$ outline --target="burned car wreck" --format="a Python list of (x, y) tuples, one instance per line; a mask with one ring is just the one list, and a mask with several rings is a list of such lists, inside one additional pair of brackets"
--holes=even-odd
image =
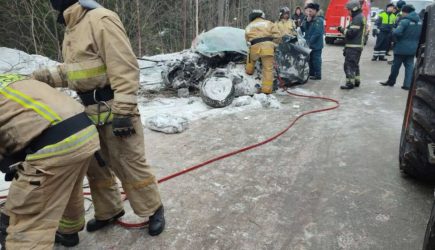
[[(248, 50), (244, 35), (244, 30), (230, 27), (217, 27), (209, 31), (201, 34), (192, 42), (192, 49), (181, 52), (175, 57), (159, 61), (163, 66), (161, 72), (161, 76), (165, 87), (170, 89), (188, 91), (199, 91), (204, 102), (211, 107), (219, 108), (229, 105), (236, 96), (251, 95), (257, 93), (257, 88), (260, 86), (259, 75), (261, 71), (257, 70), (257, 75), (249, 76), (244, 72), (244, 66)], [(276, 59), (276, 73), (286, 86), (305, 83), (308, 79), (309, 75), (308, 61), (310, 51), (301, 35), (297, 37), (284, 37), (282, 42), (277, 48), (275, 57)], [(144, 57), (143, 60), (149, 60)]]

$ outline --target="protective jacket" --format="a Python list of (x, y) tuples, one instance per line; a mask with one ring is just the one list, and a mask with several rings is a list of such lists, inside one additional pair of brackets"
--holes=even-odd
[[(28, 80), (21, 76), (17, 75), (0, 75), (0, 161), (7, 155), (11, 155), (22, 150), (26, 147), (46, 129), (80, 113), (84, 110), (80, 104), (56, 90), (48, 86), (44, 83), (32, 80)], [(27, 160), (33, 160), (47, 158), (67, 153), (78, 148), (78, 146), (97, 137), (98, 134), (95, 126), (91, 125), (84, 129), (78, 133), (60, 142), (27, 155)], [(90, 153), (91, 154), (97, 150), (99, 146), (96, 146), (96, 150)]]
[(385, 11), (382, 11), (379, 15), (378, 19), (376, 21), (376, 25), (380, 31), (381, 32), (388, 33), (392, 32), (396, 19), (396, 15), (392, 13), (389, 13)]
[(324, 18), (321, 16), (315, 16), (314, 19), (308, 22), (306, 18), (301, 27), (302, 30), (305, 34), (305, 38), (311, 50), (318, 50), (323, 49), (324, 45), (323, 41), (324, 31)]
[[(107, 103), (112, 107), (112, 113), (129, 116), (138, 114), (137, 105), (137, 93), (139, 86), (139, 70), (137, 61), (125, 32), (123, 25), (116, 13), (104, 8), (98, 8), (90, 10), (84, 8), (77, 2), (64, 11), (66, 26), (63, 48), (64, 63), (52, 69), (34, 73), (35, 78), (56, 87), (68, 87), (81, 93), (109, 87), (113, 90), (114, 100)], [(97, 114), (97, 105), (92, 105), (86, 108), (87, 113), (93, 115)]]
[(296, 26), (293, 20), (289, 19), (290, 20), (281, 19), (281, 20), (276, 22), (275, 24), (280, 33), (280, 37), (282, 37), (286, 35), (295, 36), (297, 35), (296, 30)]
[(359, 10), (355, 12), (352, 12), (352, 20), (344, 32), (345, 38), (345, 47), (350, 48), (357, 48), (362, 50), (364, 46), (364, 37), (366, 26), (366, 21), (364, 16), (363, 15), (361, 10)]
[(255, 64), (257, 60), (261, 58), (263, 71), (262, 74), (262, 92), (267, 94), (272, 93), (272, 88), (274, 76), (273, 75), (273, 69), (275, 48), (276, 44), (274, 43), (280, 41), (280, 33), (275, 24), (269, 21), (262, 18), (256, 18), (246, 27), (245, 32), (245, 37), (247, 42), (251, 44), (247, 58), (246, 71), (247, 74), (252, 75), (255, 70)]
[(420, 19), (416, 12), (410, 12), (406, 17), (402, 16), (397, 28), (393, 31), (393, 35), (395, 39), (394, 54), (401, 55), (415, 55), (418, 45), (421, 32), (422, 26)]
[(255, 52), (261, 55), (274, 55), (274, 51), (276, 43), (280, 41), (280, 33), (275, 24), (269, 21), (262, 18), (257, 18), (251, 22), (245, 29), (245, 38), (247, 42), (252, 43), (250, 48), (251, 52)]

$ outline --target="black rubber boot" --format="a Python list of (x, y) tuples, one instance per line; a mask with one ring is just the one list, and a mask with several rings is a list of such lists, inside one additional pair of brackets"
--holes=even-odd
[(384, 56), (380, 56), (379, 59), (379, 61), (388, 61)]
[(87, 222), (86, 229), (88, 232), (93, 232), (105, 227), (115, 222), (118, 218), (122, 217), (125, 213), (125, 212), (123, 209), (120, 213), (111, 218), (107, 220), (98, 220), (94, 218)]
[(73, 247), (79, 244), (79, 237), (78, 233), (68, 234), (63, 234), (59, 232), (56, 232), (55, 239), (55, 243), (61, 244), (62, 245), (66, 247)]
[(355, 81), (354, 87), (360, 87), (361, 82), (359, 81)]
[(372, 57), (371, 61), (372, 60), (373, 61), (377, 61), (378, 59), (378, 57), (374, 57), (376, 56)]
[(149, 235), (154, 236), (156, 236), (163, 232), (163, 231), (165, 227), (165, 223), (164, 210), (163, 206), (160, 206), (153, 215), (149, 217), (149, 225), (148, 232), (149, 230)]
[(353, 84), (348, 82), (349, 83), (345, 83), (347, 84), (341, 86), (340, 88), (345, 90), (349, 90), (354, 88), (354, 85)]
[(378, 83), (384, 86), (392, 86), (390, 87), (394, 86), (394, 83), (388, 82), (390, 81), (386, 81), (384, 82), (380, 82)]
[(9, 216), (3, 213), (1, 213), (0, 216), (0, 239), (1, 249), (6, 249), (5, 243), (6, 241), (7, 233), (7, 229), (9, 225)]

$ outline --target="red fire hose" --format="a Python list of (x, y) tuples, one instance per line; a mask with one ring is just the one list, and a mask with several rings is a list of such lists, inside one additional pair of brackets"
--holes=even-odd
[[(284, 87), (284, 83), (278, 73), (278, 78), (280, 82), (280, 86), (283, 87), (287, 94), (293, 96), (306, 98), (313, 99), (317, 99), (329, 102), (335, 103), (335, 105), (326, 108), (318, 109), (313, 110), (304, 112), (291, 121), (289, 125), (281, 131), (269, 138), (265, 140), (252, 145), (246, 146), (237, 150), (215, 157), (206, 161), (169, 175), (158, 180), (158, 183), (162, 183), (177, 177), (198, 169), (205, 166), (217, 161), (233, 156), (252, 149), (259, 147), (273, 141), (285, 133), (296, 124), (299, 120), (305, 116), (312, 114), (333, 110), (339, 108), (339, 101), (332, 98), (320, 96), (313, 96), (294, 93), (290, 92), (287, 88)], [(122, 226), (126, 228), (141, 228), (147, 225), (149, 222), (133, 223), (129, 223), (118, 220), (117, 223)], [(0, 199), (6, 199), (8, 196), (0, 196)], [(84, 192), (84, 195), (90, 195), (90, 192)], [(123, 200), (127, 200), (126, 196)], [(124, 192), (121, 193), (124, 194)]]

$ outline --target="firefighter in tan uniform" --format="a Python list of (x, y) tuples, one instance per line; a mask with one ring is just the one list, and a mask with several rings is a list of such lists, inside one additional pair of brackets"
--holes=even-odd
[(107, 167), (101, 169), (96, 162), (92, 163), (87, 174), (89, 180), (96, 217), (87, 223), (87, 232), (95, 231), (113, 222), (124, 214), (123, 204), (115, 176), (119, 178), (135, 214), (141, 217), (149, 217), (149, 226), (148, 231), (150, 235), (158, 235), (163, 231), (165, 224), (163, 207), (157, 185), (157, 181), (145, 159), (145, 154), (143, 128), (137, 106), (137, 93), (139, 86), (139, 67), (123, 26), (117, 14), (103, 7), (91, 0), (51, 0), (53, 8), (60, 12), (58, 21), (66, 25), (65, 35), (62, 49), (64, 63), (55, 68), (39, 70), (33, 73), (33, 77), (54, 86), (68, 87), (76, 91), (86, 107), (86, 112), (96, 124), (99, 132), (103, 159), (107, 162)]
[(287, 36), (295, 36), (297, 35), (295, 22), (291, 19), (290, 18), (290, 9), (287, 7), (283, 7), (280, 9), (280, 13), (279, 20), (275, 24), (280, 33), (280, 37)]
[(261, 91), (266, 94), (272, 93), (274, 76), (273, 72), (274, 62), (275, 42), (279, 41), (280, 33), (275, 24), (265, 19), (265, 15), (263, 11), (259, 10), (254, 10), (250, 13), (249, 18), (250, 23), (245, 30), (245, 38), (250, 46), (247, 59), (246, 72), (247, 74), (252, 75), (255, 71), (255, 64), (257, 60), (261, 59), (262, 65), (262, 84)]
[[(53, 249), (56, 231), (64, 233), (81, 230), (85, 224), (82, 187), (84, 177), (95, 152), (100, 148), (97, 130), (85, 113), (83, 107), (73, 99), (63, 94), (41, 82), (27, 79), (19, 75), (13, 74), (0, 74), (0, 170), (5, 173), (8, 181), (12, 180), (7, 199), (2, 216), (2, 238), (6, 235), (5, 229), (8, 222), (6, 244), (6, 249)], [(75, 222), (74, 225), (65, 222)]]

